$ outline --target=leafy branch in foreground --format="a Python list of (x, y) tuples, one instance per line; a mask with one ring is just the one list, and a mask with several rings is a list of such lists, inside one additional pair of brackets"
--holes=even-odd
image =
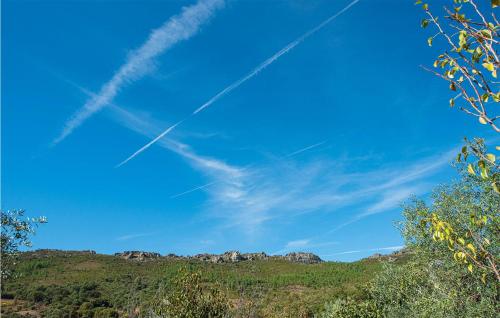
[[(444, 21), (440, 21), (438, 16), (433, 13), (426, 2), (422, 6), (427, 17), (421, 21), (421, 26), (425, 28), (432, 24), (438, 31), (427, 40), (429, 46), (432, 46), (436, 38), (444, 39), (447, 49), (438, 56), (433, 65), (434, 69), (422, 67), (448, 82), (450, 90), (458, 94), (450, 99), (450, 106), (454, 107), (459, 97), (466, 102), (459, 108), (464, 112), (477, 118), (481, 124), (490, 125), (496, 132), (500, 132), (500, 128), (496, 121), (500, 118), (498, 107), (500, 100), (500, 91), (498, 91), (497, 72), (500, 63), (497, 48), (499, 41), (499, 31), (500, 25), (494, 13), (486, 14), (478, 6), (474, 0), (453, 0), (453, 10), (444, 6)], [(500, 0), (491, 0), (492, 10), (500, 5)], [(421, 4), (422, 0), (418, 0), (415, 4)]]
[[(420, 233), (413, 233), (414, 236), (432, 246), (437, 242), (446, 247), (451, 252), (456, 263), (461, 264), (471, 273), (478, 271), (484, 284), (489, 276), (500, 282), (500, 272), (498, 267), (499, 255), (498, 240), (500, 232), (500, 218), (499, 214), (500, 200), (499, 185), (500, 177), (499, 166), (496, 162), (496, 155), (486, 152), (486, 148), (482, 139), (477, 139), (473, 142), (468, 141), (457, 158), (457, 164), (462, 174), (462, 182), (450, 189), (440, 191), (436, 197), (433, 206), (429, 208), (422, 204), (417, 208), (418, 213), (409, 224), (419, 229)], [(424, 240), (424, 238), (432, 238), (432, 240)]]
[(0, 237), (1, 251), (1, 277), (4, 279), (11, 277), (13, 273), (13, 268), (16, 264), (16, 260), (20, 247), (31, 247), (31, 243), (30, 236), (34, 234), (39, 224), (47, 223), (46, 217), (37, 217), (35, 218), (25, 217), (25, 210), (9, 210), (8, 212), (0, 211), (1, 219), (1, 233)]

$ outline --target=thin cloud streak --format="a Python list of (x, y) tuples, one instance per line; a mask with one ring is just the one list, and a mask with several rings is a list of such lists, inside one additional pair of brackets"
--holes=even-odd
[(299, 154), (306, 151), (313, 149), (322, 145), (326, 143), (326, 141), (322, 141), (322, 142), (317, 143), (303, 148), (293, 152), (285, 156), (285, 158), (291, 157)]
[[(185, 120), (197, 114), (211, 105), (215, 102), (255, 76), (282, 56), (294, 48), (316, 32), (320, 30), (328, 24), (360, 1), (361, 0), (354, 0), (341, 10), (317, 26), (290, 43), (272, 56), (263, 62), (242, 78), (233, 83), (218, 93), (198, 108), (189, 116)], [(149, 143), (137, 151), (118, 166), (118, 167), (129, 161), (138, 155), (174, 129), (176, 125), (169, 127), (161, 134)]]
[(358, 250), (353, 250), (340, 252), (331, 254), (321, 255), (323, 257), (337, 256), (339, 255), (352, 254), (365, 252), (384, 251), (391, 251), (400, 250), (404, 248), (405, 246), (403, 245), (399, 245), (401, 246), (397, 246), (381, 247), (368, 249)]
[(173, 195), (169, 198), (172, 199), (177, 198), (182, 196), (193, 192), (199, 190), (201, 190), (214, 184), (217, 181), (213, 181), (213, 182), (208, 183), (201, 186), (196, 187), (178, 194), (174, 195)]
[(216, 11), (224, 5), (224, 0), (200, 0), (196, 4), (183, 8), (181, 13), (172, 17), (159, 28), (152, 31), (147, 40), (143, 45), (131, 53), (126, 62), (118, 70), (108, 82), (103, 85), (99, 93), (89, 99), (80, 110), (79, 110), (66, 122), (59, 136), (54, 139), (53, 146), (64, 140), (69, 135), (87, 119), (110, 103), (123, 87), (139, 79), (150, 72), (154, 67), (155, 58), (169, 49), (179, 42), (188, 39), (193, 36), (198, 32), (202, 25), (209, 21)]
[(114, 167), (118, 168), (125, 164), (139, 154), (148, 148), (162, 138), (176, 127), (181, 124), (184, 120), (181, 120), (168, 128), (168, 129), (164, 131), (159, 135), (141, 148), (134, 153), (126, 159)]
[(130, 234), (121, 236), (116, 238), (117, 241), (124, 241), (133, 239), (142, 237), (146, 237), (151, 236), (157, 234), (157, 232), (150, 232), (152, 233), (148, 233)]

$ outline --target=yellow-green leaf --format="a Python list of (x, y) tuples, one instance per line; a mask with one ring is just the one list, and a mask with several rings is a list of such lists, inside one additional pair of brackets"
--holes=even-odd
[(473, 265), (471, 264), (470, 263), (467, 267), (468, 270), (471, 274), (473, 271)]
[(433, 37), (429, 37), (427, 40), (428, 45), (431, 46), (432, 46)]
[(489, 153), (485, 155), (487, 156), (486, 157), (490, 162), (495, 163), (496, 157), (494, 154)]
[(487, 169), (484, 167), (483, 166), (480, 170), (480, 174), (482, 178), (483, 179), (487, 179), (488, 177)]
[(482, 64), (484, 68), (485, 68), (489, 71), (492, 72), (494, 71), (494, 67), (493, 63), (487, 62), (486, 62)]
[(471, 175), (475, 175), (476, 174), (473, 167), (472, 168), (472, 164), (468, 164), (467, 171), (468, 169), (468, 171)]
[(475, 248), (471, 243), (469, 243), (466, 245), (466, 249), (467, 248), (472, 252), (475, 254), (476, 253), (476, 249)]
[(492, 185), (494, 191), (500, 194), (500, 187), (498, 183), (497, 182), (493, 182)]

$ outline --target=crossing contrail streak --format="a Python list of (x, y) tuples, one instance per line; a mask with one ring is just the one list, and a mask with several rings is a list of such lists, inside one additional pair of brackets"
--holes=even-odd
[(361, 0), (354, 0), (341, 10), (324, 21), (317, 26), (302, 35), (290, 43), (259, 65), (246, 75), (222, 90), (202, 105), (195, 110), (190, 115), (180, 122), (168, 128), (161, 134), (143, 147), (137, 151), (124, 161), (117, 166), (118, 168), (135, 157), (155, 143), (157, 141), (170, 132), (179, 124), (183, 121), (197, 114), (247, 81), (255, 76), (282, 56), (294, 48), (316, 32), (320, 30), (328, 24), (360, 1)]
[(178, 198), (179, 197), (193, 192), (199, 190), (203, 189), (212, 185), (215, 183), (217, 183), (217, 181), (213, 181), (213, 182), (208, 183), (201, 186), (196, 186), (198, 187), (192, 188), (190, 189), (181, 193), (177, 194), (171, 196), (170, 199)]
[(317, 147), (322, 145), (326, 143), (326, 141), (322, 141), (322, 142), (317, 143), (306, 147), (293, 152), (285, 156), (285, 158), (291, 157), (306, 151)]
[(138, 150), (126, 159), (120, 163), (114, 168), (116, 168), (120, 167), (125, 164), (139, 154), (148, 148), (153, 144), (155, 143), (172, 130), (177, 126), (181, 124), (184, 120), (181, 120), (164, 131), (162, 133), (152, 140), (147, 144)]

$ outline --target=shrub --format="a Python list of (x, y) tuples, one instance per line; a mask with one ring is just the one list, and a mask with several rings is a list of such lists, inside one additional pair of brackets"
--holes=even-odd
[(339, 299), (326, 304), (324, 310), (316, 318), (376, 318), (383, 317), (380, 311), (374, 302), (369, 300), (363, 301), (357, 301), (349, 299)]
[(218, 289), (211, 287), (202, 284), (201, 275), (199, 272), (190, 272), (185, 269), (181, 269), (173, 282), (173, 289), (169, 292), (165, 292), (165, 285), (161, 288), (153, 304), (149, 309), (150, 313), (152, 317), (198, 318), (209, 318), (228, 317), (230, 307), (227, 299), (223, 293)]

